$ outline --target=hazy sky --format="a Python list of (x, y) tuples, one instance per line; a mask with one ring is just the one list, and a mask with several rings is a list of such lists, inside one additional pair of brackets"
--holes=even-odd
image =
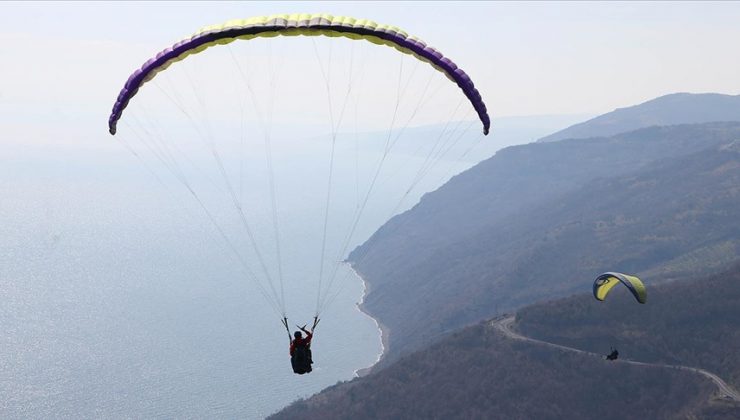
[(740, 33), (740, 2), (616, 2), (612, 3), (594, 2), (514, 2), (496, 3), (474, 2), (206, 2), (162, 2), (80, 3), (1, 2), (0, 13), (0, 135), (16, 134), (23, 125), (33, 124), (41, 137), (86, 118), (100, 121), (101, 135), (115, 96), (130, 72), (153, 54), (203, 26), (235, 18), (276, 13), (319, 12), (370, 18), (379, 22), (395, 24), (435, 46), (462, 66), (473, 77), (494, 116), (549, 114), (601, 113), (673, 92), (701, 92), (740, 93), (740, 54), (736, 53)]

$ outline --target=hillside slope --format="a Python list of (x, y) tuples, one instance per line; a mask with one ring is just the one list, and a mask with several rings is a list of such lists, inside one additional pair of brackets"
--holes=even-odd
[(349, 258), (370, 285), (364, 308), (391, 330), (389, 361), (417, 348), (440, 334), (537, 300), (569, 295), (581, 288), (583, 281), (602, 271), (612, 270), (632, 272), (657, 279), (668, 279), (710, 272), (739, 258), (740, 248), (740, 160), (740, 123), (716, 123), (708, 124), (650, 128), (609, 138), (526, 145), (511, 148), (457, 177), (434, 193), (428, 194), (415, 208), (391, 220)]

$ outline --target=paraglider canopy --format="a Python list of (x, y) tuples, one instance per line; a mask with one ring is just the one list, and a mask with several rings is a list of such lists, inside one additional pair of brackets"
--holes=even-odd
[(595, 279), (593, 286), (593, 294), (596, 299), (602, 301), (604, 300), (613, 287), (620, 283), (628, 288), (638, 302), (644, 304), (646, 301), (646, 290), (644, 285), (638, 277), (615, 272), (604, 272)]
[(490, 127), (490, 118), (481, 96), (470, 77), (450, 59), (418, 38), (409, 35), (399, 27), (379, 24), (371, 20), (325, 14), (285, 14), (232, 20), (220, 25), (214, 25), (203, 28), (190, 38), (185, 39), (162, 51), (146, 62), (131, 75), (120, 92), (109, 118), (109, 133), (115, 135), (117, 131), (117, 124), (129, 102), (141, 86), (174, 63), (201, 52), (213, 46), (227, 44), (239, 39), (247, 40), (260, 37), (289, 36), (315, 36), (344, 37), (356, 40), (364, 40), (375, 44), (389, 46), (402, 53), (411, 55), (422, 61), (427, 62), (453, 82), (457, 84), (474, 108), (483, 126), (483, 133), (488, 135)]

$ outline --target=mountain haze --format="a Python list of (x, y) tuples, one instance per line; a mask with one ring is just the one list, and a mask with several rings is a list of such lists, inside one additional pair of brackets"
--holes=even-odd
[(675, 93), (656, 98), (641, 104), (619, 109), (572, 126), (540, 139), (539, 142), (550, 142), (574, 138), (584, 138), (608, 136), (651, 126), (700, 123), (722, 121), (740, 121), (740, 95), (728, 95), (712, 93), (699, 94), (683, 93)]

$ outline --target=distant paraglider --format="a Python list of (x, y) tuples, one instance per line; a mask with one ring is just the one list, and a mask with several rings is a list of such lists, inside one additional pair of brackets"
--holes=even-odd
[(643, 283), (638, 277), (615, 272), (607, 272), (598, 276), (595, 280), (593, 286), (593, 294), (596, 299), (600, 301), (604, 300), (613, 287), (620, 283), (624, 284), (630, 291), (638, 302), (642, 304), (646, 303), (646, 289)]

